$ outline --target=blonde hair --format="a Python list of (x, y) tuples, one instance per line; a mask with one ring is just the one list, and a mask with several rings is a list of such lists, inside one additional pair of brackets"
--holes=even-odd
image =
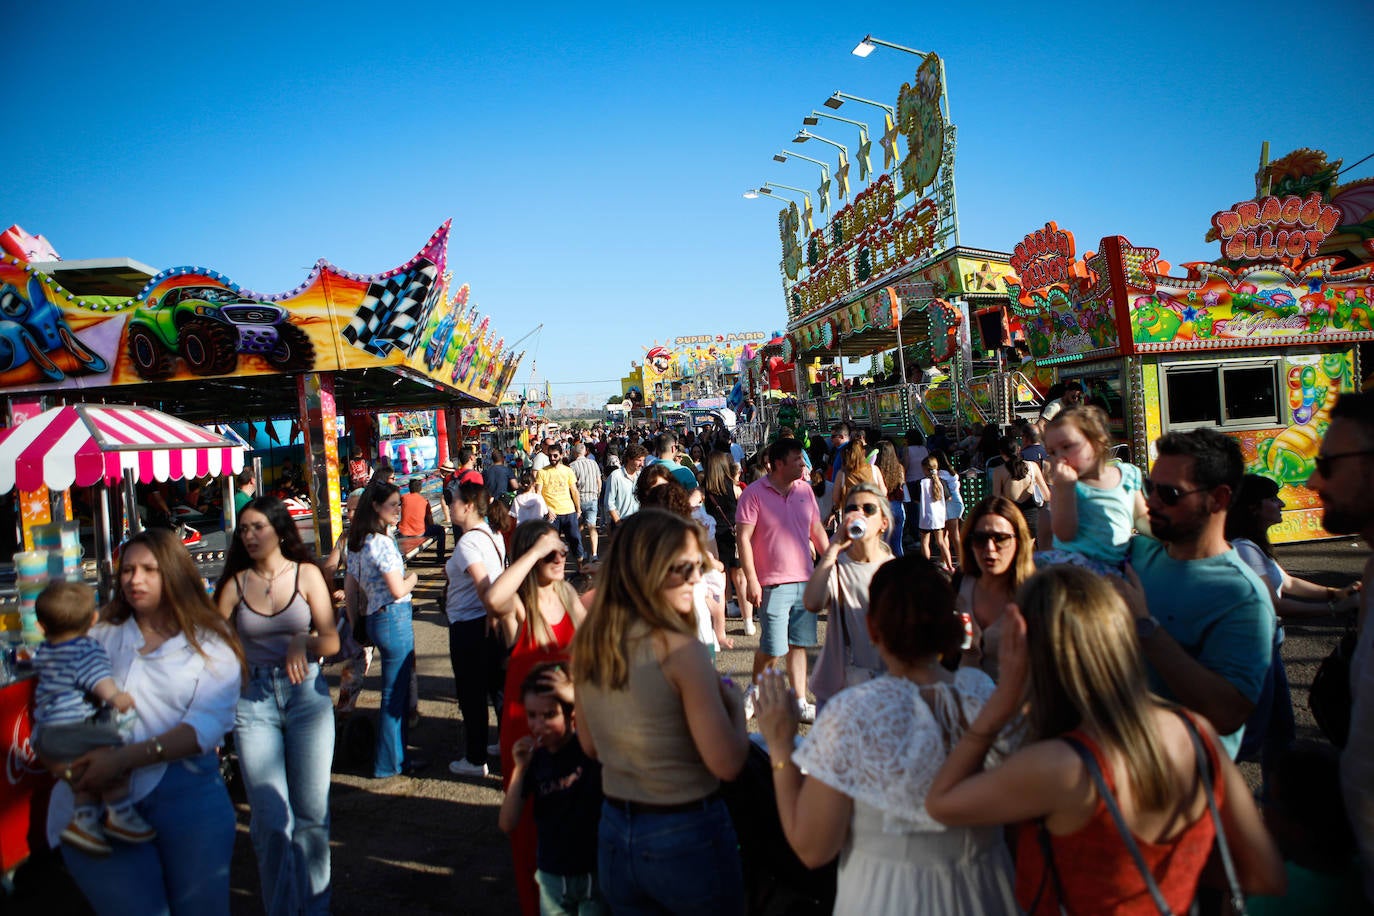
[[(884, 537), (879, 543), (890, 554), (891, 550), (884, 539), (894, 531), (895, 522), (890, 503), (885, 492), (877, 485), (869, 480), (857, 485), (847, 494), (846, 499), (861, 493), (873, 496), (877, 499), (879, 512), (885, 522)], [(843, 503), (837, 503), (837, 509), (842, 515), (844, 510)]]
[(684, 546), (693, 546), (704, 555), (704, 530), (691, 520), (658, 508), (643, 508), (623, 522), (612, 539), (590, 611), (575, 636), (572, 647), (572, 669), (575, 682), (590, 683), (602, 689), (623, 689), (629, 681), (629, 630), (636, 621), (642, 621), (653, 630), (665, 630), (695, 636), (696, 622), (682, 616), (666, 602), (661, 591), (669, 574), (668, 569)]
[(1106, 749), (1116, 750), (1121, 755), (1134, 796), (1145, 810), (1159, 810), (1168, 804), (1172, 788), (1167, 756), (1149, 714), (1163, 702), (1151, 695), (1131, 613), (1120, 596), (1103, 578), (1076, 566), (1053, 566), (1033, 576), (1021, 589), (1017, 601), (1026, 619), (1030, 666), (1030, 720), (1037, 739), (1053, 739), (1079, 728), (1093, 731)]
[(945, 501), (944, 487), (939, 475), (939, 461), (931, 454), (922, 460), (922, 466), (931, 482), (930, 492), (932, 501)]
[(1109, 419), (1105, 411), (1094, 405), (1079, 405), (1062, 410), (1046, 427), (1045, 434), (1061, 425), (1068, 424), (1074, 426), (1088, 441), (1094, 450), (1099, 469), (1107, 463), (1112, 443), (1108, 425)]

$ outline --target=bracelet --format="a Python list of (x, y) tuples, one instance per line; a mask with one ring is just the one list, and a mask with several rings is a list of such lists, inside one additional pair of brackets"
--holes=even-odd
[(155, 760), (160, 761), (164, 760), (165, 750), (158, 737), (154, 736), (150, 740), (152, 744), (151, 750), (154, 756)]
[(779, 761), (770, 761), (773, 771), (780, 771), (786, 768), (792, 761), (790, 757)]

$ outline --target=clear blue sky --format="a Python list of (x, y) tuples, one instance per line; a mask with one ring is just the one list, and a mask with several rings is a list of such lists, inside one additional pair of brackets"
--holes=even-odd
[[(775, 205), (740, 195), (765, 181), (815, 188), (820, 175), (808, 162), (773, 163), (808, 113), (836, 89), (892, 104), (919, 59), (882, 48), (863, 60), (849, 52), (865, 33), (943, 55), (960, 146), (956, 172), (962, 241), (1003, 250), (1050, 218), (1075, 233), (1082, 251), (1108, 233), (1158, 247), (1173, 264), (1217, 256), (1203, 238), (1211, 214), (1251, 195), (1261, 140), (1277, 155), (1307, 145), (1352, 162), (1374, 151), (1374, 79), (1368, 47), (1374, 7), (1368, 0), (1120, 3), (612, 4), (235, 4), (63, 2), (14, 4), (6, 13), (7, 140), (0, 148), (0, 228), (14, 222), (48, 237), (66, 259), (127, 255), (159, 268), (188, 264), (215, 267), (249, 288), (271, 293), (295, 287), (320, 256), (350, 271), (383, 271), (409, 258), (442, 221), (454, 218), (449, 267), (508, 342), (545, 323), (517, 377), (529, 378), (532, 357), (557, 394), (607, 394), (645, 347), (675, 335), (778, 329), (784, 325)], [(855, 147), (857, 131), (824, 121), (815, 131)], [(879, 110), (848, 103), (839, 114), (871, 121)], [(1374, 176), (1374, 160), (1345, 177)], [(805, 154), (834, 161), (823, 144)]]

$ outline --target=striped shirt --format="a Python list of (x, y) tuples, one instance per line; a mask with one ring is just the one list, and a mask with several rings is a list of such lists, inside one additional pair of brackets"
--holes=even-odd
[(598, 503), (600, 497), (602, 485), (602, 477), (600, 469), (596, 462), (589, 457), (584, 456), (573, 461), (570, 466), (574, 474), (581, 504), (584, 507), (595, 507)]
[(33, 718), (37, 725), (77, 722), (90, 718), (99, 708), (99, 702), (90, 694), (97, 682), (114, 676), (110, 659), (101, 644), (87, 635), (57, 644), (43, 643), (35, 654), (35, 665), (39, 675), (34, 698)]

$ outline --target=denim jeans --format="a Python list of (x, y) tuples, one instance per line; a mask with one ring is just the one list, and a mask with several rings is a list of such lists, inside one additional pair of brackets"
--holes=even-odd
[(600, 892), (595, 875), (591, 874), (564, 876), (536, 870), (536, 879), (539, 889), (540, 916), (603, 916), (610, 912)]
[(368, 631), (381, 655), (382, 682), (379, 723), (373, 777), (382, 778), (398, 775), (403, 768), (408, 732), (408, 699), (411, 676), (415, 663), (411, 601), (391, 603), (368, 615)]
[(580, 562), (583, 557), (579, 520), (580, 515), (576, 512), (555, 516), (554, 527), (567, 543), (574, 560)]
[(906, 512), (905, 508), (906, 504), (900, 500), (890, 500), (889, 502), (894, 518), (894, 524), (887, 537), (887, 542), (895, 557), (900, 557), (904, 555), (903, 541), (905, 525)]
[(66, 867), (97, 914), (105, 916), (224, 916), (229, 913), (230, 865), (235, 833), (235, 812), (220, 774), (215, 753), (171, 762), (155, 789), (135, 806), (140, 814), (157, 830), (156, 840), (143, 844), (112, 843), (113, 854), (101, 857), (89, 855), (64, 844), (60, 849)]
[(333, 712), (328, 687), (318, 665), (312, 663), (303, 682), (293, 686), (283, 668), (253, 668), (236, 709), (235, 735), (240, 767), (252, 813), (250, 833), (256, 855), (265, 911), (271, 916), (302, 913), (327, 914), (330, 909), (329, 792), (335, 733)]
[(628, 813), (607, 803), (603, 804), (598, 837), (598, 870), (602, 892), (612, 911), (619, 916), (642, 914), (681, 914), (685, 916), (732, 916), (746, 912), (741, 860), (736, 835), (726, 806), (719, 798), (703, 802), (701, 809), (665, 814)]

